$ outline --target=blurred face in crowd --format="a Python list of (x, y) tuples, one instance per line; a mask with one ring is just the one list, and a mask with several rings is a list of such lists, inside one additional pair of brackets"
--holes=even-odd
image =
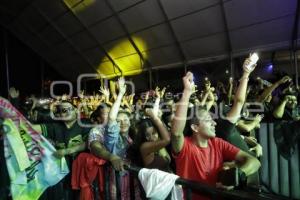
[(71, 121), (76, 120), (77, 116), (76, 113), (76, 109), (72, 104), (67, 102), (64, 102), (59, 105), (59, 109), (58, 113), (60, 118), (62, 118), (62, 121), (67, 122)]
[(198, 118), (198, 122), (191, 125), (191, 127), (193, 131), (194, 134), (199, 134), (202, 138), (207, 139), (213, 138), (216, 136), (215, 131), (216, 122), (212, 119), (211, 115), (206, 111), (202, 110), (197, 112), (199, 113), (197, 114)]
[(169, 110), (170, 108), (171, 112), (175, 112), (176, 109), (175, 104), (173, 99), (170, 100), (166, 102), (166, 103), (168, 107)]
[(145, 135), (146, 136), (146, 140), (152, 142), (154, 142), (158, 140), (159, 138), (157, 130), (152, 126), (151, 127), (147, 127)]
[(131, 124), (130, 123), (130, 119), (128, 115), (124, 113), (119, 113), (117, 117), (117, 122), (120, 128), (120, 133), (122, 134), (126, 134), (130, 131), (129, 130)]
[(288, 100), (286, 106), (291, 109), (294, 109), (297, 105), (297, 100), (296, 96), (291, 96)]
[(167, 119), (166, 123), (169, 128), (171, 128), (172, 122), (175, 115), (173, 112), (172, 114), (170, 114), (167, 118)]
[(97, 117), (97, 121), (101, 124), (107, 124), (108, 118), (109, 113), (110, 109), (109, 107), (104, 107), (104, 108), (100, 110), (99, 115)]
[(140, 99), (136, 102), (136, 110), (141, 110), (142, 108), (143, 101)]

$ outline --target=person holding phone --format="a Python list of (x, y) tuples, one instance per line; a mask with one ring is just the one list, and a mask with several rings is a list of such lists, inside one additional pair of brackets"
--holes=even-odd
[[(188, 125), (193, 136), (188, 137), (184, 137), (183, 133), (186, 123), (189, 99), (194, 89), (193, 75), (190, 71), (183, 78), (184, 90), (181, 98), (177, 105), (175, 116), (171, 128), (171, 141), (173, 153), (173, 157), (175, 158), (176, 166), (176, 174), (184, 178), (195, 181), (199, 181), (208, 185), (220, 187), (226, 189), (232, 189), (234, 186), (225, 186), (222, 184), (218, 183), (218, 172), (223, 169), (223, 163), (226, 161), (235, 161), (240, 172), (241, 176), (245, 177), (256, 172), (260, 166), (260, 162), (252, 156), (227, 142), (219, 138), (216, 138), (216, 133), (215, 129), (216, 123), (210, 115), (208, 111), (199, 108), (190, 119)], [(203, 194), (194, 192), (192, 195), (192, 199), (209, 199), (209, 197)], [(248, 75), (240, 79), (246, 81)], [(232, 117), (234, 117), (234, 113), (232, 113)]]

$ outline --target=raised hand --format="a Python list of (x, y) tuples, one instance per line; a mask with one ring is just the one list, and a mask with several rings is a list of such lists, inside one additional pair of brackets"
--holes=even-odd
[(160, 88), (158, 87), (155, 88), (155, 93), (156, 97), (161, 98), (160, 93)]
[(150, 91), (147, 91), (145, 95), (145, 99), (144, 97), (145, 101), (146, 103), (147, 101), (148, 100), (150, 95)]
[(182, 78), (184, 87), (184, 91), (189, 92), (187, 93), (192, 94), (195, 90), (195, 85), (193, 79), (193, 74), (191, 72), (187, 72), (187, 74)]
[(123, 96), (126, 92), (126, 86), (124, 77), (122, 77), (118, 79), (119, 93), (121, 93)]
[(101, 86), (99, 92), (103, 94), (107, 99), (109, 99), (110, 93), (109, 89), (103, 86)]
[(166, 90), (166, 87), (164, 87), (160, 92), (160, 97), (163, 98)]
[(255, 152), (257, 158), (258, 157), (259, 157), (263, 155), (263, 153), (262, 146), (259, 144), (258, 144), (254, 147), (249, 149), (249, 151), (251, 151)]
[(128, 97), (125, 95), (124, 95), (121, 102), (121, 106), (128, 106)]
[(250, 74), (255, 68), (257, 66), (256, 62), (255, 64), (251, 64), (251, 62), (250, 58), (249, 58), (245, 59), (245, 60), (243, 64), (243, 71)]
[(145, 111), (145, 115), (151, 117), (149, 118), (154, 118), (158, 116), (158, 112), (155, 112), (154, 109), (148, 108), (146, 108)]
[(255, 121), (259, 123), (260, 121), (261, 123), (261, 119), (262, 120), (264, 116), (262, 115), (257, 114), (254, 119)]
[(63, 100), (68, 100), (68, 95), (67, 94), (63, 94), (61, 98)]
[(135, 93), (132, 93), (132, 94), (128, 96), (128, 102), (130, 105), (134, 105), (133, 104)]
[(19, 96), (19, 91), (17, 90), (13, 87), (12, 86), (9, 90), (9, 96), (12, 98), (18, 98)]
[(79, 94), (79, 98), (83, 99), (84, 97), (85, 91), (83, 90), (81, 90)]
[(207, 79), (209, 78), (205, 78), (205, 84), (204, 82), (205, 90), (208, 91), (209, 91), (211, 86), (211, 82)]
[(233, 78), (231, 76), (229, 79), (229, 84), (232, 85), (233, 85)]
[(281, 84), (292, 81), (292, 80), (289, 76), (285, 76), (281, 79), (280, 79), (279, 83)]

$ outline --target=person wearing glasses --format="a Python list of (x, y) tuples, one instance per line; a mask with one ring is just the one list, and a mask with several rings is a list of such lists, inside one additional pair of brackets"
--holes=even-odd
[[(184, 88), (182, 96), (177, 106), (171, 129), (171, 141), (173, 153), (176, 164), (176, 174), (183, 178), (184, 178), (194, 181), (199, 181), (208, 185), (226, 189), (231, 189), (234, 187), (230, 185), (224, 185), (218, 181), (218, 174), (221, 169), (225, 170), (223, 163), (226, 161), (235, 161), (242, 178), (254, 173), (259, 169), (260, 163), (257, 159), (222, 139), (216, 137), (216, 133), (215, 129), (216, 123), (212, 118), (209, 112), (202, 108), (195, 109), (195, 113), (191, 117), (187, 118), (189, 100), (195, 89), (192, 72), (188, 72), (183, 78), (183, 82)], [(209, 196), (206, 196), (200, 192), (194, 191), (193, 190), (192, 199), (209, 199)], [(189, 126), (192, 136), (186, 138), (183, 134), (187, 119), (189, 120)], [(248, 76), (240, 82), (245, 83)], [(236, 115), (232, 112), (231, 119)]]
[[(85, 151), (87, 146), (86, 143), (90, 129), (83, 125), (79, 122), (85, 123), (85, 120), (78, 120), (77, 116), (78, 114), (77, 109), (70, 101), (64, 100), (59, 103), (55, 105), (52, 117), (55, 119), (55, 122), (40, 124), (36, 124), (32, 127), (38, 132), (42, 134), (50, 141), (52, 142), (54, 146), (57, 150), (54, 154), (57, 158), (65, 157), (70, 171), (72, 170), (72, 164), (75, 159), (79, 153)], [(63, 180), (63, 190), (59, 190), (55, 189), (55, 192), (52, 193), (54, 199), (74, 199), (76, 194), (71, 188), (71, 172)]]

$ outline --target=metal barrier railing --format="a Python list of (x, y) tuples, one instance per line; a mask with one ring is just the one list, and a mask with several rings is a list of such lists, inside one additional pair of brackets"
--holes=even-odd
[[(284, 197), (260, 192), (260, 193), (252, 191), (248, 191), (247, 189), (243, 190), (235, 190), (227, 191), (215, 188), (205, 184), (195, 181), (188, 180), (183, 178), (178, 178), (175, 183), (181, 185), (185, 189), (186, 193), (185, 197), (189, 200), (192, 199), (192, 193), (195, 192), (211, 196), (213, 200), (214, 199), (219, 199), (238, 200), (242, 199), (247, 200), (254, 200), (252, 199), (259, 200), (284, 200), (289, 199)], [(134, 166), (125, 166), (125, 169), (132, 173), (136, 176), (141, 168)]]

